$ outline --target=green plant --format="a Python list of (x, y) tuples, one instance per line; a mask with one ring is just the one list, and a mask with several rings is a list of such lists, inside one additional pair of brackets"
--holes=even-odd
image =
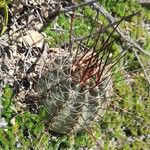
[(7, 26), (8, 20), (8, 9), (7, 4), (5, 0), (1, 0), (0, 3), (0, 15), (1, 13), (0, 18), (0, 34), (1, 36), (4, 32)]

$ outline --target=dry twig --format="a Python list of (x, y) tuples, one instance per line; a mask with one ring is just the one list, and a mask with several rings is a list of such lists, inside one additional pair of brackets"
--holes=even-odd
[[(146, 55), (150, 56), (150, 53), (149, 53), (144, 50), (143, 49), (140, 45), (133, 41), (131, 37), (127, 36), (123, 33), (119, 27), (117, 27), (116, 30), (118, 33), (122, 38), (124, 40), (129, 43), (136, 49), (142, 53), (146, 54)], [(98, 11), (104, 15), (107, 20), (111, 23), (113, 23), (117, 21), (112, 15), (108, 13), (106, 9), (102, 6), (98, 6), (100, 5), (94, 3), (93, 5), (92, 3), (93, 8), (97, 11)], [(90, 0), (85, 0), (86, 2)]]
[(89, 0), (87, 1), (80, 3), (82, 4), (78, 4), (68, 7), (63, 8), (59, 11), (62, 12), (66, 12), (71, 11), (80, 7), (84, 7), (84, 6), (93, 4), (99, 1), (97, 0)]

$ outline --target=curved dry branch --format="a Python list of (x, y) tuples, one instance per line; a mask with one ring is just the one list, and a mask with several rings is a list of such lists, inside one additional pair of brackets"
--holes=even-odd
[[(136, 49), (142, 53), (147, 55), (150, 56), (150, 53), (149, 53), (144, 50), (143, 49), (140, 45), (133, 40), (130, 36), (126, 36), (121, 30), (118, 26), (116, 29), (117, 33), (121, 36), (124, 41), (130, 44)], [(113, 23), (117, 21), (113, 16), (109, 13), (108, 12), (102, 5), (100, 7), (98, 4), (94, 3), (95, 4), (91, 4), (93, 8), (97, 11), (98, 11), (103, 14), (108, 21), (113, 24)], [(86, 2), (90, 0), (85, 0)], [(114, 24), (113, 26), (115, 27)]]

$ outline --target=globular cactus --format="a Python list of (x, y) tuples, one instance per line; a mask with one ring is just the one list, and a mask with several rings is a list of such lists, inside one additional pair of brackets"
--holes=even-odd
[(112, 89), (112, 85), (111, 78), (108, 73), (107, 68), (103, 63), (98, 65), (97, 59), (98, 57), (96, 53), (83, 52), (78, 55), (74, 52), (72, 56), (70, 53), (63, 51), (65, 52), (59, 52), (53, 56), (53, 60), (49, 69), (42, 77), (38, 79), (38, 83), (36, 86), (36, 90), (40, 99), (45, 105), (49, 113), (49, 118), (50, 130), (61, 133), (66, 133), (75, 132), (80, 130), (84, 128), (85, 129), (89, 127), (99, 115), (102, 116), (105, 111), (109, 101), (108, 102)]

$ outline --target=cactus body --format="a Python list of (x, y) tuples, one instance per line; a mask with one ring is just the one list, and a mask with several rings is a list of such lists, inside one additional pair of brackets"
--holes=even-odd
[[(37, 93), (40, 95), (40, 98), (44, 103), (49, 113), (50, 125), (51, 130), (61, 133), (67, 133), (77, 131), (84, 128), (88, 128), (93, 122), (96, 118), (99, 113), (100, 117), (104, 113), (108, 103), (108, 99), (107, 98), (111, 89), (110, 81), (110, 77), (108, 75), (107, 77), (103, 75), (101, 78), (102, 83), (97, 86), (93, 88), (90, 88), (94, 82), (94, 77), (91, 77), (85, 84), (81, 84), (77, 81), (79, 77), (79, 72), (72, 72), (73, 68), (74, 57), (70, 57), (69, 53), (63, 54), (61, 53), (56, 55), (53, 60), (51, 69), (44, 75), (38, 80), (38, 86), (36, 86)], [(82, 69), (84, 66), (82, 63), (82, 67), (78, 66)]]

